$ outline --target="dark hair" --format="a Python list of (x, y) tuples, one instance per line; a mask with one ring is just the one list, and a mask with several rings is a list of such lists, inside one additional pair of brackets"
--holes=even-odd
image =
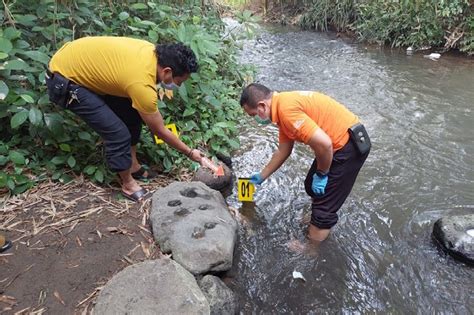
[(197, 72), (198, 68), (196, 57), (193, 51), (187, 46), (180, 43), (174, 43), (172, 44), (164, 44), (156, 45), (155, 51), (157, 55), (158, 59), (158, 64), (162, 67), (171, 67), (174, 76), (181, 76), (195, 72)]
[(246, 105), (251, 108), (253, 108), (257, 107), (258, 102), (259, 102), (268, 98), (269, 98), (272, 92), (270, 89), (265, 86), (261, 84), (255, 83), (253, 83), (249, 85), (243, 90), (240, 100), (240, 104), (241, 106)]

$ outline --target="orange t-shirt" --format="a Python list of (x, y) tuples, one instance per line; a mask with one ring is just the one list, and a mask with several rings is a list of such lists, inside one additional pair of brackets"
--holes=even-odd
[(358, 117), (347, 109), (347, 108), (330, 97), (318, 92), (304, 91), (294, 91), (290, 92), (273, 92), (271, 107), (272, 113), (272, 121), (279, 126), (279, 142), (282, 143), (293, 140), (302, 142), (307, 144), (316, 130), (320, 128), (329, 136), (332, 141), (334, 152), (340, 149), (349, 141), (349, 136), (348, 129), (359, 121)]

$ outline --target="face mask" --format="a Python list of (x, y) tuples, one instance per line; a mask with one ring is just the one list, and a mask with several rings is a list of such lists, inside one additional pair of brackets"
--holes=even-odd
[(168, 90), (172, 90), (177, 89), (180, 87), (173, 82), (168, 84), (163, 82), (160, 82), (160, 85), (164, 88)]
[(271, 120), (269, 118), (265, 119), (260, 118), (257, 114), (255, 117), (256, 122), (259, 124), (263, 125), (267, 125), (271, 123)]

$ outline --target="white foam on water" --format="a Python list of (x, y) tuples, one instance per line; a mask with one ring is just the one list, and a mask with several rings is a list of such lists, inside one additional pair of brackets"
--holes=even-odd
[(473, 237), (474, 237), (474, 229), (470, 229), (466, 231), (467, 234)]

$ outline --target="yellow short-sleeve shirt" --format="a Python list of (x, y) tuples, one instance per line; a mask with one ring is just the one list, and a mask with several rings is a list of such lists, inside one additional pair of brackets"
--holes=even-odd
[(358, 117), (351, 112), (344, 106), (330, 97), (318, 92), (302, 91), (295, 91), (291, 92), (274, 92), (272, 98), (272, 121), (276, 123), (279, 127), (279, 143), (295, 140), (307, 144), (316, 130), (320, 128), (329, 136), (333, 144), (333, 150), (336, 151), (342, 148), (349, 140), (349, 136), (348, 129), (359, 121)]
[(158, 60), (155, 51), (155, 45), (147, 41), (124, 37), (115, 37), (100, 36), (96, 37), (84, 37), (65, 44), (58, 50), (52, 58), (49, 65), (50, 71), (59, 73), (77, 84), (87, 88), (94, 92), (104, 95), (111, 95), (131, 98), (133, 107), (140, 112), (149, 114), (157, 112), (157, 101), (156, 76)]

